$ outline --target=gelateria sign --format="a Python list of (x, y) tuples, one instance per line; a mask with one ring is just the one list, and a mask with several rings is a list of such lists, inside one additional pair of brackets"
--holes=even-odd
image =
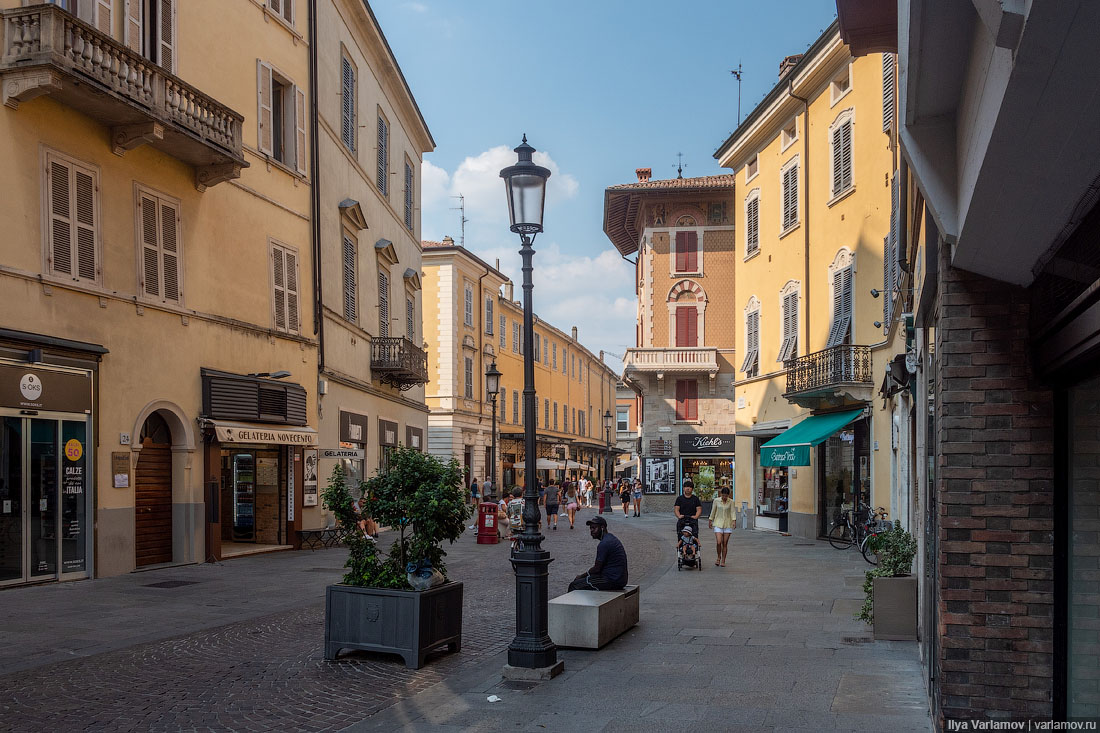
[(679, 434), (679, 453), (684, 454), (730, 454), (734, 453), (735, 436), (731, 434)]
[(270, 428), (212, 421), (218, 440), (223, 443), (251, 443), (313, 446), (317, 444), (317, 432), (311, 429), (300, 429)]

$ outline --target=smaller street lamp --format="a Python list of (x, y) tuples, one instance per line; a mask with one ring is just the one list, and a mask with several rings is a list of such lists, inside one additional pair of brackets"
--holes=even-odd
[(606, 465), (606, 477), (610, 479), (614, 478), (612, 474), (611, 447), (611, 433), (613, 422), (613, 417), (609, 410), (606, 410), (603, 416), (607, 444)]
[[(495, 359), (490, 365), (485, 374), (487, 395), (492, 407), (491, 441), (490, 458), (490, 480), (493, 492), (497, 491), (497, 477), (496, 473), (497, 457), (497, 429), (496, 424), (497, 396), (499, 392), (499, 382), (502, 375), (496, 367)], [(494, 499), (495, 495), (486, 498)]]

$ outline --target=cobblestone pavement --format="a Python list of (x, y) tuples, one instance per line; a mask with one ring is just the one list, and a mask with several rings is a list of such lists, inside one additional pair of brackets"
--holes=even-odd
[[(350, 653), (333, 662), (323, 661), (323, 597), (316, 582), (300, 593), (295, 608), (172, 637), (172, 626), (151, 629), (135, 607), (133, 636), (144, 640), (160, 632), (162, 639), (127, 646), (123, 640), (116, 650), (62, 662), (55, 662), (0, 676), (0, 731), (175, 731), (179, 730), (316, 731), (340, 729), (486, 661), (506, 649), (514, 633), (515, 591), (507, 544), (477, 546), (470, 531), (449, 552), (447, 575), (464, 583), (463, 645), (460, 653), (434, 655), (422, 670), (408, 670), (397, 656)], [(556, 559), (550, 566), (550, 596), (561, 594), (572, 576), (590, 565), (595, 546), (582, 522), (595, 512), (586, 510), (572, 532), (565, 521), (557, 531), (548, 531), (545, 545)], [(629, 549), (633, 578), (655, 569), (665, 549), (651, 535), (618, 514), (613, 530)], [(286, 572), (319, 574), (327, 583), (338, 579), (344, 556), (339, 550), (314, 553), (318, 567), (302, 567), (300, 552)], [(225, 563), (239, 573), (244, 563), (256, 562), (271, 573), (264, 581), (277, 588), (282, 582), (298, 591), (301, 579), (280, 577), (276, 555), (263, 558), (243, 558)], [(3, 592), (0, 599), (13, 599), (25, 614), (30, 600), (56, 598), (57, 590), (17, 589)], [(156, 579), (195, 577), (197, 567), (158, 571)], [(201, 585), (188, 590), (215, 606), (235, 599), (202, 596)], [(86, 610), (92, 617), (82, 636), (95, 636), (94, 604)], [(46, 617), (54, 610), (45, 604), (36, 611)], [(30, 650), (35, 646), (25, 632), (21, 642)], [(114, 578), (93, 582), (110, 585)], [(132, 582), (133, 575), (117, 582)]]

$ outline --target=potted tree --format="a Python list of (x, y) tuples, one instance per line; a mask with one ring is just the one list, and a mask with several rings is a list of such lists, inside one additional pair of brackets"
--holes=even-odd
[(895, 520), (894, 527), (870, 537), (871, 549), (877, 553), (879, 564), (875, 569), (866, 572), (864, 585), (865, 601), (857, 617), (873, 626), (873, 635), (876, 640), (917, 640), (917, 578), (910, 573), (917, 549), (917, 543), (910, 533), (901, 527), (900, 521)]
[[(453, 458), (448, 464), (412, 448), (399, 448), (390, 454), (389, 469), (356, 487), (358, 501), (351, 496), (342, 467), (336, 467), (323, 494), (324, 503), (345, 529), (349, 555), (343, 582), (326, 588), (325, 659), (334, 659), (343, 648), (401, 654), (409, 668), (421, 668), (427, 653), (444, 645), (456, 652), (461, 645), (462, 583), (447, 581), (442, 541), (455, 542), (462, 534), (470, 511), (465, 503), (461, 469)], [(387, 551), (358, 527), (361, 516), (369, 516), (396, 536)]]

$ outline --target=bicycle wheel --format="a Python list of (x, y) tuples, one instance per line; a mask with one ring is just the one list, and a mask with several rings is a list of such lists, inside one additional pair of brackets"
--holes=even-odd
[(850, 529), (846, 524), (837, 524), (831, 529), (828, 536), (828, 541), (834, 549), (845, 549), (851, 546), (852, 540)]
[(863, 540), (861, 544), (861, 552), (865, 560), (872, 565), (876, 567), (879, 563), (878, 549), (879, 541), (878, 534), (869, 534)]

